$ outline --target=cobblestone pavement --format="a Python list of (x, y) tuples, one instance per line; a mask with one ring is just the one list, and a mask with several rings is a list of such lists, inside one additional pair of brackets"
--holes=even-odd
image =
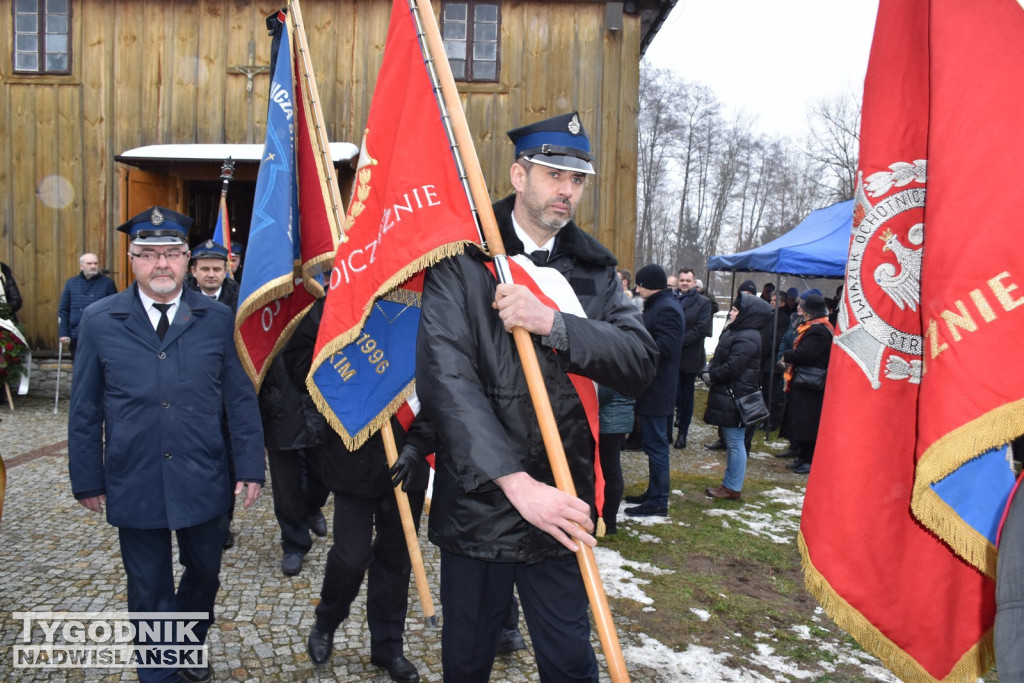
[[(66, 441), (67, 401), (62, 401), (56, 415), (52, 399), (17, 397), (13, 413), (3, 406), (0, 416), (0, 451), (7, 465), (7, 489), (0, 536), (0, 680), (136, 681), (132, 670), (36, 670), (13, 667), (12, 646), (20, 636), (21, 622), (13, 619), (13, 611), (125, 611), (125, 582), (114, 529), (99, 515), (88, 512), (73, 499), (68, 478)], [(386, 673), (370, 665), (369, 634), (365, 624), (365, 585), (348, 618), (337, 630), (332, 665), (319, 669), (310, 664), (304, 642), (312, 623), (329, 542), (317, 538), (300, 575), (290, 578), (281, 574), (278, 532), (268, 489), (256, 505), (247, 511), (237, 506), (233, 525), (237, 545), (224, 553), (217, 618), (208, 640), (216, 680), (259, 681), (329, 680), (346, 681), (388, 681)], [(424, 681), (441, 681), (440, 629), (425, 626), (413, 585), (405, 640), (407, 657), (417, 665)], [(539, 681), (531, 649), (497, 657), (492, 681)], [(673, 457), (673, 467), (721, 472), (723, 457), (704, 451), (691, 458)], [(627, 488), (646, 481), (646, 456), (627, 452), (622, 455)], [(421, 545), (433, 596), (437, 602), (438, 553), (425, 537), (426, 520)], [(711, 429), (696, 422), (691, 429), (691, 453), (713, 437)], [(630, 631), (621, 623), (617, 631), (623, 647), (632, 644)], [(631, 672), (633, 681), (657, 679), (638, 672)]]

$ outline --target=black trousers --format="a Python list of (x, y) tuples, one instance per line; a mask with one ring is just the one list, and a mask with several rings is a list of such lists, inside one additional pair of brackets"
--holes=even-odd
[(284, 451), (267, 450), (271, 479), (271, 489), (275, 515), (281, 531), (281, 545), (283, 554), (306, 554), (313, 544), (310, 535), (310, 520), (319, 514), (328, 497), (329, 492), (308, 465), (307, 452), (303, 449)]
[(626, 434), (601, 433), (599, 441), (599, 454), (602, 472), (605, 481), (604, 498), (604, 504), (602, 512), (608, 532), (616, 530), (616, 516), (621, 502), (624, 489), (624, 483), (621, 464), (621, 451)]
[(688, 373), (680, 372), (677, 388), (675, 425), (679, 428), (679, 436), (684, 437), (688, 435), (688, 430), (693, 417), (695, 385), (697, 373)]
[[(209, 629), (213, 622), (215, 598), (219, 588), (219, 575), (223, 542), (228, 523), (228, 515), (224, 514), (202, 524), (176, 530), (179, 553), (178, 561), (184, 568), (179, 584), (175, 590), (172, 560), (171, 529), (140, 529), (118, 528), (120, 548), (127, 579), (127, 601), (129, 613), (150, 612), (206, 612), (210, 618), (201, 621), (192, 631), (204, 644)], [(139, 681), (146, 683), (153, 681), (177, 680), (177, 668), (163, 669), (139, 668)]]
[[(373, 498), (355, 498), (335, 492), (333, 531), (334, 544), (328, 553), (320, 603), (316, 609), (317, 626), (322, 630), (332, 633), (349, 614), (350, 606), (358, 594), (364, 575), (368, 574), (367, 597), (367, 622), (371, 636), (371, 656), (390, 660), (403, 654), (403, 634), (408, 605), (408, 593), (411, 565), (394, 494)], [(407, 492), (417, 529), (424, 502), (424, 492)]]
[(441, 598), (444, 614), (442, 629), (442, 657), (444, 681), (451, 683), (485, 683), (489, 680), (498, 641), (515, 586), (534, 647), (541, 683), (598, 682), (598, 668), (590, 637), (588, 601), (576, 558), (572, 556), (545, 560), (534, 564), (493, 562), (463, 557), (441, 550)]

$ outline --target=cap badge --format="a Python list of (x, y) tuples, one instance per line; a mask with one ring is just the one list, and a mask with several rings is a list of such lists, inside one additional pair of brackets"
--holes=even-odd
[(214, 242), (211, 240), (207, 240), (204, 245), (206, 249), (212, 249), (214, 246)]
[(575, 135), (579, 134), (581, 129), (581, 125), (578, 118), (574, 113), (568, 124), (568, 129), (571, 134)]
[(162, 224), (165, 219), (163, 215), (158, 208), (154, 208), (150, 216), (150, 221), (153, 225), (158, 226)]

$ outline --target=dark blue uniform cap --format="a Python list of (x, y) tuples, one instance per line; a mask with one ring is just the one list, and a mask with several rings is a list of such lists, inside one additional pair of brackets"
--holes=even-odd
[(533, 123), (507, 132), (508, 137), (516, 146), (516, 159), (525, 157), (532, 162), (563, 170), (594, 174), (590, 142), (577, 113), (573, 112)]
[(192, 249), (192, 260), (207, 258), (214, 258), (228, 261), (228, 250), (222, 245), (211, 240), (208, 240)]
[(123, 224), (118, 226), (117, 230), (126, 233), (132, 243), (151, 246), (187, 244), (188, 231), (193, 222), (191, 218), (167, 208), (154, 206), (136, 215)]
[(236, 242), (233, 242), (231, 246), (231, 253), (241, 255), (244, 253), (244, 245)]

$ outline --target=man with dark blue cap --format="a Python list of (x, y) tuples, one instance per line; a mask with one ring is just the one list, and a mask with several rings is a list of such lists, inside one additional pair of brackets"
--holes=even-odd
[(237, 242), (232, 242), (230, 250), (229, 259), (230, 278), (240, 282), (241, 278), (241, 274), (239, 271), (241, 264), (244, 251), (244, 245)]
[[(471, 248), (428, 269), (425, 278), (417, 350), (417, 392), (437, 434), (436, 469), (428, 538), (441, 550), (442, 656), (444, 681), (487, 682), (515, 588), (532, 638), (541, 680), (598, 681), (598, 671), (590, 636), (587, 594), (574, 553), (578, 543), (594, 544), (596, 430), (595, 382), (634, 397), (653, 379), (657, 348), (634, 306), (622, 291), (613, 255), (572, 220), (594, 166), (590, 143), (577, 113), (567, 113), (508, 132), (517, 151), (509, 174), (515, 193), (492, 206), (510, 261), (532, 280), (498, 284), (489, 267), (490, 255)], [(521, 365), (509, 331), (516, 326), (530, 331), (578, 498), (556, 488)]]
[(239, 286), (238, 282), (228, 277), (229, 252), (225, 247), (212, 240), (208, 240), (192, 249), (189, 273), (186, 277), (186, 286), (228, 306), (233, 312), (237, 310)]
[[(208, 618), (177, 624), (178, 618), (138, 620), (137, 646), (144, 647), (141, 632), (171, 625), (181, 642), (160, 643), (178, 647), (203, 646), (213, 617), (228, 510), (233, 498), (222, 426), (227, 419), (237, 472), (234, 494), (246, 489), (245, 508), (255, 503), (264, 481), (263, 438), (255, 392), (237, 357), (233, 341), (233, 316), (228, 308), (182, 286), (189, 254), (186, 238), (191, 219), (164, 207), (151, 207), (117, 228), (129, 236), (129, 251), (135, 282), (128, 288), (87, 307), (81, 319), (68, 426), (69, 467), (73, 494), (85, 508), (100, 513), (105, 505), (108, 523), (117, 527), (126, 580), (129, 613), (204, 613)], [(177, 668), (138, 668), (141, 681), (210, 680), (210, 661), (186, 660)], [(185, 567), (175, 591), (171, 531), (176, 535), (179, 561)]]

